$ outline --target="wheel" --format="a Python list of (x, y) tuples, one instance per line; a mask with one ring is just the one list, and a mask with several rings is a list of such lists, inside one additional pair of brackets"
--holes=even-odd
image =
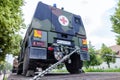
[(18, 67), (17, 71), (17, 75), (21, 75), (23, 71), (23, 64), (20, 64)]
[(30, 49), (26, 49), (24, 58), (23, 65), (23, 75), (27, 76), (26, 75), (28, 70), (29, 64), (29, 51), (28, 50)]
[(23, 71), (22, 70), (18, 70), (17, 73), (17, 75), (21, 75)]
[(68, 61), (65, 62), (66, 67), (69, 73), (70, 72), (72, 74), (77, 74), (81, 72), (80, 70), (81, 70), (83, 65), (83, 61), (81, 60), (80, 59), (80, 55), (79, 55), (75, 53), (72, 55), (71, 54), (70, 60), (71, 58), (71, 63), (68, 63)]
[(16, 73), (16, 68), (14, 67), (13, 66), (12, 73)]

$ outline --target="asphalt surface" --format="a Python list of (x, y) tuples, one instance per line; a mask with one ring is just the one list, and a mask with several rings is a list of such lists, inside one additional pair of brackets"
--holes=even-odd
[(3, 78), (3, 74), (0, 74), (0, 80), (4, 79)]
[[(98, 73), (100, 72), (95, 72), (93, 73), (89, 73), (75, 74), (62, 73), (60, 74), (49, 74), (41, 78), (40, 80), (120, 80), (120, 73), (118, 72), (113, 72), (115, 73), (111, 72), (113, 73), (108, 72), (104, 72)], [(10, 75), (8, 78), (8, 80), (32, 80), (33, 77), (26, 77), (21, 75), (11, 74)]]

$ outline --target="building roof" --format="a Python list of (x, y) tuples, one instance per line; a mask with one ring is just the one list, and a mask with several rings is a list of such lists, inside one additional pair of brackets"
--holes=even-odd
[(114, 46), (110, 46), (111, 49), (116, 52), (116, 54), (120, 56), (120, 45), (112, 45)]

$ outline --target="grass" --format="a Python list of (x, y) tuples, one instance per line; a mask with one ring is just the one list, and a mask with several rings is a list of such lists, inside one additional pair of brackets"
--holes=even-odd
[(106, 69), (96, 69), (91, 68), (87, 69), (84, 69), (85, 72), (120, 72), (120, 68), (116, 68), (112, 69), (114, 68)]
[(51, 71), (54, 73), (67, 73), (69, 72), (65, 69), (55, 69)]
[(7, 80), (7, 77), (4, 77), (3, 80)]
[[(120, 68), (116, 68), (104, 69), (96, 69), (92, 68), (84, 69), (86, 68), (82, 69), (86, 72), (120, 72)], [(55, 69), (51, 71), (54, 73), (67, 73), (69, 72), (65, 69)]]

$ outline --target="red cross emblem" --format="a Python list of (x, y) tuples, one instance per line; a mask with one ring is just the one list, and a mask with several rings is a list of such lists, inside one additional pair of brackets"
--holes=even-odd
[(67, 21), (67, 19), (66, 21), (64, 17), (63, 16), (60, 20), (64, 25)]
[(67, 18), (65, 16), (61, 15), (61, 17), (60, 15), (58, 19), (60, 23), (60, 24), (64, 26), (68, 26), (69, 22)]

